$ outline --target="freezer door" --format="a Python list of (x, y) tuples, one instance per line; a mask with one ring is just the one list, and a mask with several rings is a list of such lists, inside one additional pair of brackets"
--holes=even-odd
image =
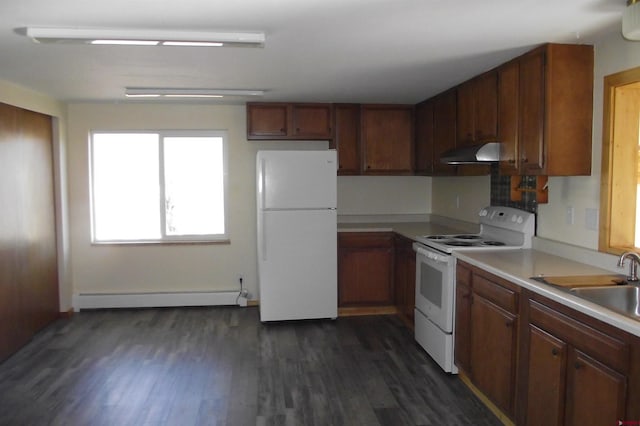
[(259, 264), (260, 316), (262, 321), (271, 321), (337, 317), (337, 235), (335, 210), (299, 211), (288, 211), (261, 211), (262, 218), (259, 222), (259, 244), (258, 248)]
[(335, 208), (337, 202), (336, 189), (337, 183), (336, 150), (325, 150), (323, 151), (260, 151), (257, 156), (258, 192), (258, 208), (271, 209), (296, 209)]

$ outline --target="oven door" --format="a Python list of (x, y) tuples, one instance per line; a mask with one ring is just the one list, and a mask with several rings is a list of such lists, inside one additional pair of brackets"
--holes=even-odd
[(453, 333), (454, 286), (455, 257), (441, 253), (417, 243), (413, 246), (416, 253), (416, 309), (426, 316), (430, 321), (447, 334)]

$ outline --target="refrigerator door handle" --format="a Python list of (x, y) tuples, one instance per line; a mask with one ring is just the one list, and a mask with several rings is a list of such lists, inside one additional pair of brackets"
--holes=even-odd
[(266, 217), (264, 209), (262, 209), (260, 215), (261, 213), (262, 219), (262, 233), (261, 237), (262, 241), (262, 261), (266, 262), (267, 260), (267, 251), (266, 236), (267, 232), (266, 227)]
[(261, 188), (260, 189), (261, 193), (260, 195), (261, 197), (262, 209), (266, 209), (266, 161), (263, 157), (261, 160), (260, 183)]

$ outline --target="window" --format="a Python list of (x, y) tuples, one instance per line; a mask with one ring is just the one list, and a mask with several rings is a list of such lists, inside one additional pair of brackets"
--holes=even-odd
[(599, 247), (600, 251), (618, 254), (628, 250), (640, 250), (640, 88), (640, 67), (605, 77), (603, 133), (601, 199), (601, 219), (599, 239)]
[(92, 242), (154, 242), (177, 241), (215, 241), (227, 239), (225, 214), (226, 202), (226, 132), (197, 132), (193, 131), (163, 132), (92, 132), (90, 144), (92, 221)]

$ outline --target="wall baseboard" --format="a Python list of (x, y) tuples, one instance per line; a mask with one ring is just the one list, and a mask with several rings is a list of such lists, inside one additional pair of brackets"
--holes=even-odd
[(238, 291), (221, 291), (219, 292), (174, 292), (152, 293), (109, 294), (91, 293), (82, 293), (73, 295), (73, 305), (75, 310), (89, 309), (112, 308), (137, 308), (160, 307), (195, 306), (214, 306), (237, 305)]

